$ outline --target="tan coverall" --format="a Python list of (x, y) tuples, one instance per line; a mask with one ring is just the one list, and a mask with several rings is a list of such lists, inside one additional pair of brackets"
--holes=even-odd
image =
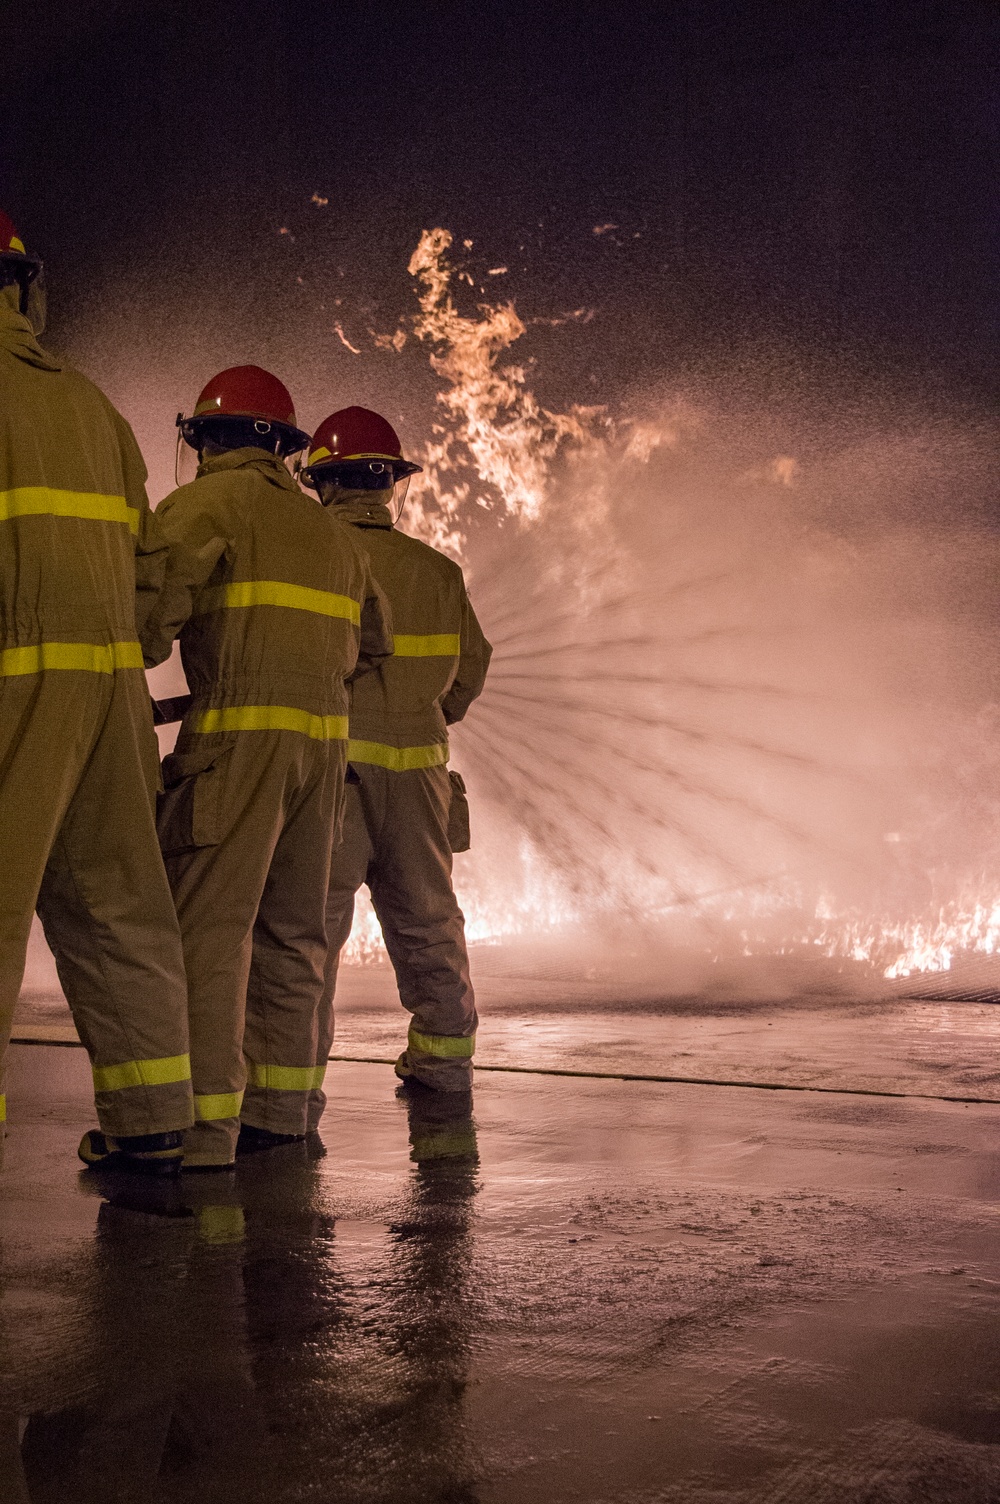
[(326, 1059), (316, 1052), (325, 950), (324, 909), (331, 846), (342, 812), (348, 729), (346, 677), (356, 671), (359, 657), (374, 663), (392, 652), (391, 624), (361, 542), (298, 488), (279, 458), (248, 447), (203, 461), (196, 480), (171, 494), (158, 508), (157, 521), (178, 550), (191, 590), (190, 617), (180, 634), (183, 663), (193, 698), (173, 754), (166, 758), (158, 829), (181, 929), (187, 973), (196, 1123), (184, 1143), (186, 1167), (231, 1163), (241, 1121), (279, 1133), (304, 1133), (309, 1092), (321, 1084)]
[[(396, 976), (401, 1002), (412, 1013), (404, 1069), (426, 1084), (447, 1090), (465, 1090), (470, 1084), (477, 1021), (461, 912), (452, 887), (452, 852), (448, 832), (453, 790), (449, 775), (447, 725), (459, 721), (483, 688), (491, 652), (468, 598), (460, 567), (440, 552), (394, 529), (388, 509), (361, 491), (328, 508), (336, 519), (361, 531), (375, 576), (393, 608), (394, 656), (352, 687), (348, 757), (356, 782), (348, 783), (342, 841), (333, 854), (327, 910), (328, 957), (319, 1038), (320, 1060), (328, 1055), (334, 1031), (333, 1007), (339, 954), (352, 929), (355, 892), (367, 883)], [(316, 1123), (326, 1101), (317, 1089), (310, 1104), (310, 1122)]]
[[(80, 1036), (90, 1055), (100, 1127), (108, 1134), (129, 1137), (182, 1129), (192, 1121), (185, 982), (180, 937), (153, 825), (158, 757), (139, 638), (159, 638), (167, 546), (148, 507), (143, 461), (128, 424), (90, 382), (41, 351), (27, 323), (0, 294), (0, 832), (0, 1056), (5, 1052), (23, 974), (31, 917), (37, 905)], [(144, 662), (158, 662), (152, 647)]]

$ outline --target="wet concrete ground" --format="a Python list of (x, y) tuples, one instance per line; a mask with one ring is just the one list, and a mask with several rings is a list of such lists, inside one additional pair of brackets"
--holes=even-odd
[[(788, 1080), (811, 1070), (821, 1084), (924, 1091), (909, 1099), (481, 1072), (471, 1121), (398, 1099), (387, 1066), (332, 1063), (322, 1145), (296, 1146), (242, 1162), (235, 1177), (186, 1178), (174, 1194), (78, 1174), (72, 1159), (79, 1131), (91, 1121), (87, 1064), (80, 1049), (22, 1044), (11, 1047), (10, 1126), (0, 1228), (0, 1499), (29, 1504), (432, 1501), (486, 1504), (586, 1500), (601, 1504), (845, 1504), (995, 1504), (1000, 1491), (1000, 1106), (933, 1101), (935, 1090), (996, 1097), (1000, 1010), (977, 1004), (841, 1004), (788, 997), (780, 1005), (647, 1001), (644, 1011), (611, 1010), (554, 990), (545, 1009), (510, 978), (494, 980), (482, 1057), (625, 1069), (640, 1060), (704, 1075), (713, 1065)], [(365, 972), (348, 979), (339, 1051), (391, 1055), (401, 1027), (384, 978)], [(65, 1027), (52, 1007), (25, 1007), (21, 1034)]]

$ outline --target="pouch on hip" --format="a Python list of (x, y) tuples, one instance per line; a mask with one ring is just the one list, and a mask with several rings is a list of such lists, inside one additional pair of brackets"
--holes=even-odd
[(449, 779), (451, 787), (447, 834), (450, 848), (453, 853), (468, 851), (471, 846), (470, 815), (468, 798), (464, 781), (460, 774), (454, 771), (449, 771)]
[(167, 856), (190, 850), (219, 844), (223, 836), (223, 796), (226, 762), (233, 748), (230, 744), (200, 747), (168, 755), (162, 764), (164, 789), (157, 799), (157, 832), (162, 853)]

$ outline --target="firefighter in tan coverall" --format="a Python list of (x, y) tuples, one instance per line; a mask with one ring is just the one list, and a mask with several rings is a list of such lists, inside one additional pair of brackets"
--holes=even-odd
[(182, 1132), (192, 1120), (185, 981), (180, 938), (153, 826), (158, 756), (143, 666), (159, 660), (140, 646), (161, 635), (158, 615), (168, 550), (148, 507), (143, 461), (128, 424), (91, 383), (44, 352), (35, 339), (39, 263), (28, 255), (10, 220), (0, 213), (0, 831), (0, 1058), (6, 1050), (23, 973), (32, 914), (37, 906), (80, 1037), (90, 1054), (101, 1133), (85, 1136), (80, 1155), (89, 1160), (94, 1139), (106, 1166), (169, 1173), (178, 1166)]
[[(452, 852), (469, 846), (455, 830), (468, 822), (463, 783), (448, 771), (448, 725), (460, 720), (483, 688), (491, 651), (472, 609), (459, 565), (424, 543), (395, 530), (389, 507), (395, 484), (420, 468), (402, 458), (398, 436), (385, 419), (365, 408), (351, 407), (330, 415), (315, 433), (303, 477), (335, 517), (360, 533), (393, 612), (394, 656), (352, 687), (348, 757), (350, 765), (342, 843), (333, 853), (327, 909), (328, 956), (318, 1059), (325, 1060), (333, 1037), (333, 1005), (339, 954), (352, 928), (355, 892), (367, 883), (397, 980), (401, 1002), (412, 1014), (406, 1049), (397, 1062), (397, 1075), (437, 1089), (466, 1092), (470, 1087), (477, 1021), (461, 912), (452, 887)], [(310, 1123), (317, 1123), (326, 1101), (317, 1088), (310, 1109)]]
[(236, 1152), (270, 1147), (306, 1133), (309, 1093), (321, 1084), (327, 1058), (316, 1049), (325, 952), (324, 910), (331, 848), (342, 812), (348, 729), (346, 677), (392, 652), (389, 615), (360, 542), (298, 488), (282, 459), (304, 445), (287, 391), (277, 379), (253, 365), (222, 372), (203, 391), (191, 419), (178, 419), (182, 436), (199, 454), (198, 477), (163, 500), (156, 520), (180, 551), (191, 592), (190, 613), (179, 639), (192, 700), (173, 754), (166, 758), (158, 830), (182, 933), (187, 973), (196, 1123), (185, 1141), (184, 1169), (214, 1169), (230, 1166)]

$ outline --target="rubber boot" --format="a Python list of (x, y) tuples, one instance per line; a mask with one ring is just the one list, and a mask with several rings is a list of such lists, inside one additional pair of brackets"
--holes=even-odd
[(88, 1168), (160, 1177), (174, 1177), (179, 1173), (182, 1160), (184, 1134), (182, 1130), (131, 1137), (112, 1137), (99, 1130), (92, 1130), (84, 1134), (78, 1149), (78, 1156)]

